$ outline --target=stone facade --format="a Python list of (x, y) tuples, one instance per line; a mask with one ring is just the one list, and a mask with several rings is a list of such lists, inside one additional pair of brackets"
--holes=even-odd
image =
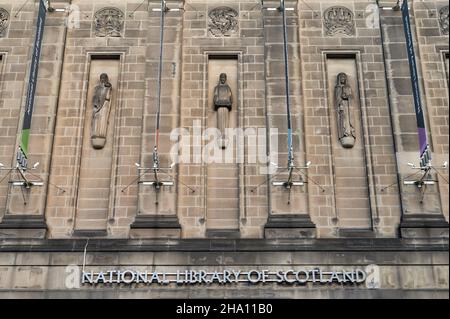
[[(138, 0), (60, 0), (51, 2), (55, 8), (66, 8), (66, 12), (47, 12), (30, 139), (29, 164), (41, 163), (30, 177), (42, 179), (44, 186), (22, 189), (7, 182), (20, 178), (15, 171), (0, 170), (0, 296), (38, 297), (33, 291), (45, 292), (44, 296), (115, 297), (317, 297), (330, 298), (448, 297), (448, 169), (440, 166), (448, 160), (449, 47), (448, 42), (448, 3), (440, 1), (410, 1), (411, 18), (425, 118), (433, 157), (431, 177), (436, 182), (423, 189), (403, 183), (418, 177), (407, 163), (419, 164), (417, 133), (405, 39), (400, 11), (379, 9), (372, 0), (286, 1), (287, 44), (294, 164), (309, 169), (296, 169), (294, 179), (305, 184), (287, 189), (274, 183), (287, 180), (286, 170), (273, 175), (265, 173), (272, 164), (249, 160), (257, 148), (278, 152), (277, 165), (284, 168), (288, 160), (286, 106), (282, 16), (277, 1), (241, 0), (169, 0), (164, 14), (163, 63), (159, 74), (161, 14), (159, 2), (142, 3)], [(174, 270), (201, 266), (207, 269), (239, 268), (283, 269), (291, 267), (363, 267), (375, 263), (381, 268), (381, 289), (361, 287), (291, 287), (279, 286), (183, 288), (172, 287), (124, 289), (84, 287), (70, 291), (65, 284), (67, 265), (81, 266), (88, 237), (87, 264), (91, 269), (137, 267)], [(30, 1), (22, 8), (12, 0), (0, 0), (0, 163), (14, 168), (19, 142), (34, 39), (38, 1)], [(231, 146), (234, 161), (243, 153), (244, 162), (221, 164), (203, 163), (202, 152), (210, 143), (196, 134), (216, 125), (211, 93), (220, 72), (228, 72), (234, 99), (230, 120), (233, 128), (262, 133), (262, 138), (244, 137), (243, 147)], [(91, 150), (89, 136), (92, 92), (102, 72), (109, 74), (114, 89), (106, 145), (103, 150)], [(337, 139), (335, 89), (337, 74), (347, 73), (352, 93), (350, 108), (356, 139), (354, 148), (344, 149)], [(152, 168), (157, 107), (161, 105), (158, 154), (161, 167), (167, 168), (178, 158), (180, 164), (161, 171), (160, 178), (175, 183), (158, 189), (143, 182), (154, 180)], [(172, 146), (190, 141), (187, 153), (171, 156)], [(379, 1), (381, 7), (392, 9), (397, 1)], [(277, 141), (278, 149), (272, 149), (271, 138)]]

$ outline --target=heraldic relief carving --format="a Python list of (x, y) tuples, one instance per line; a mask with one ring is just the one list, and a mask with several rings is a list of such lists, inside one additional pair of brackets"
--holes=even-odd
[(101, 37), (120, 37), (122, 32), (123, 24), (123, 19), (124, 15), (123, 12), (116, 8), (107, 7), (95, 12), (94, 19), (96, 36)]
[(221, 6), (223, 7), (218, 7), (214, 9), (209, 12), (209, 31), (212, 35), (217, 37), (226, 36), (231, 36), (232, 34), (237, 32), (238, 23), (237, 19), (238, 15), (237, 11), (229, 7)]
[(442, 7), (439, 12), (439, 21), (442, 33), (445, 35), (448, 35), (449, 33), (449, 6), (444, 6), (446, 7)]
[(355, 134), (355, 130), (352, 124), (350, 107), (351, 107), (352, 90), (348, 82), (348, 77), (346, 73), (339, 73), (337, 76), (337, 80), (335, 88), (335, 108), (337, 113), (337, 117), (338, 137), (341, 144), (344, 148), (352, 148), (355, 144), (356, 139)]
[(339, 6), (333, 6), (324, 11), (324, 24), (327, 36), (332, 36), (337, 34), (354, 35), (355, 31), (354, 20), (354, 15), (351, 10), (345, 7)]
[(1, 38), (4, 34), (7, 28), (9, 19), (9, 14), (5, 9), (1, 8), (0, 9), (0, 36)]

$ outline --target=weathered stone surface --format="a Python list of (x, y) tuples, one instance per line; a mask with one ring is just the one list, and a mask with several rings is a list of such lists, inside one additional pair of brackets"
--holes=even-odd
[[(7, 183), (21, 177), (1, 169), (0, 175), (0, 297), (180, 297), (395, 298), (448, 298), (448, 255), (441, 251), (448, 248), (448, 184), (442, 164), (448, 160), (448, 3), (441, 1), (411, 1), (411, 18), (423, 108), (436, 171), (429, 177), (437, 182), (424, 189), (402, 183), (404, 179), (419, 179), (406, 163), (418, 164), (418, 142), (411, 83), (401, 12), (380, 9), (381, 31), (372, 6), (366, 0), (312, 1), (285, 1), (294, 10), (286, 11), (287, 48), (294, 165), (301, 167), (310, 161), (309, 169), (295, 169), (294, 179), (305, 183), (290, 189), (270, 183), (287, 181), (288, 143), (282, 18), (281, 11), (262, 9), (260, 0), (200, 0), (168, 1), (166, 6), (183, 10), (166, 12), (160, 92), (158, 88), (160, 45), (160, 15), (158, 2), (140, 6), (137, 1), (105, 0), (72, 0), (69, 20), (60, 12), (47, 13), (30, 138), (29, 165), (40, 162), (38, 169), (27, 172), (29, 178), (43, 179), (44, 186), (22, 189)], [(335, 267), (378, 264), (382, 276), (379, 290), (270, 286), (203, 287), (146, 289), (100, 287), (69, 290), (66, 285), (67, 276), (82, 264), (85, 246), (87, 264), (98, 269), (108, 266), (174, 270), (200, 265), (210, 270), (223, 267), (266, 267), (270, 269), (320, 265)], [(25, 104), (38, 2), (28, 2), (20, 11), (8, 0), (0, 0), (0, 162), (6, 167), (14, 167)], [(279, 175), (267, 174), (267, 160), (211, 166), (202, 162), (202, 149), (208, 143), (200, 137), (204, 130), (217, 125), (210, 94), (221, 72), (229, 73), (234, 96), (231, 127), (261, 131), (263, 139), (245, 139), (243, 154), (278, 152), (275, 159)], [(107, 142), (103, 156), (91, 148), (89, 102), (92, 89), (98, 84), (89, 75), (113, 64), (115, 69), (106, 71), (114, 81), (115, 113), (109, 115)], [(344, 149), (337, 143), (334, 86), (338, 72), (348, 73), (354, 95), (353, 122), (356, 138), (353, 148)], [(159, 177), (175, 185), (158, 189), (140, 182), (156, 179), (151, 169), (138, 179), (144, 168), (152, 168), (159, 95), (161, 104), (158, 153), (161, 167), (169, 167), (175, 160), (170, 151), (177, 141), (190, 141), (188, 161), (160, 171)], [(277, 8), (280, 1), (264, 1), (264, 6)], [(278, 143), (278, 150), (265, 139), (273, 135)], [(215, 70), (210, 64), (212, 56), (219, 62)], [(174, 128), (181, 128), (183, 135), (171, 134)], [(68, 1), (57, 1), (54, 6), (63, 7)], [(107, 7), (106, 15), (99, 17), (99, 12)]]

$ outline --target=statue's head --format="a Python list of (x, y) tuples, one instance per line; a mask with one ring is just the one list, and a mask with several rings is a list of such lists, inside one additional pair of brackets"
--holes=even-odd
[(227, 75), (225, 73), (221, 73), (219, 77), (220, 84), (225, 84), (227, 80)]
[(102, 73), (100, 76), (100, 82), (104, 84), (109, 83), (109, 78), (107, 74), (106, 73)]
[(344, 73), (339, 73), (337, 77), (337, 83), (339, 84), (343, 84), (343, 85), (347, 83), (347, 75)]

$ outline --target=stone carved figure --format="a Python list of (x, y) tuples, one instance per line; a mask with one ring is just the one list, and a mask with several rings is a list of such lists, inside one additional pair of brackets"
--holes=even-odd
[(448, 5), (443, 7), (439, 10), (439, 21), (442, 33), (445, 35), (448, 35), (449, 33), (449, 7)]
[(96, 12), (94, 16), (96, 36), (101, 37), (120, 37), (123, 27), (123, 20), (124, 14), (117, 8), (108, 7), (100, 10)]
[(332, 36), (337, 34), (354, 35), (355, 31), (354, 20), (354, 15), (351, 10), (345, 7), (341, 6), (333, 6), (324, 11), (324, 24), (327, 36)]
[(237, 11), (229, 7), (222, 6), (214, 9), (209, 12), (209, 31), (213, 36), (218, 37), (225, 36), (229, 36), (237, 31), (238, 22), (237, 18), (239, 16)]
[(92, 102), (93, 112), (92, 116), (91, 131), (91, 142), (94, 149), (103, 149), (106, 143), (107, 134), (110, 111), (111, 111), (112, 90), (112, 86), (106, 73), (100, 74), (100, 83), (95, 87)]
[(355, 131), (351, 121), (351, 114), (350, 110), (352, 94), (352, 89), (348, 83), (348, 79), (347, 74), (343, 73), (339, 73), (337, 77), (337, 82), (335, 88), (335, 106), (337, 114), (337, 118), (338, 136), (340, 142), (344, 148), (352, 148), (355, 144), (356, 139), (355, 135)]
[(227, 75), (225, 73), (221, 73), (219, 77), (219, 81), (218, 85), (214, 88), (214, 99), (213, 97), (214, 110), (217, 111), (217, 118), (218, 128), (222, 135), (219, 141), (220, 148), (225, 149), (226, 147), (226, 140), (225, 131), (229, 125), (229, 113), (232, 108), (232, 92), (230, 86), (226, 83), (227, 79)]
[(0, 8), (0, 37), (4, 36), (6, 30), (8, 26), (9, 17), (9, 13), (5, 10), (6, 9)]

